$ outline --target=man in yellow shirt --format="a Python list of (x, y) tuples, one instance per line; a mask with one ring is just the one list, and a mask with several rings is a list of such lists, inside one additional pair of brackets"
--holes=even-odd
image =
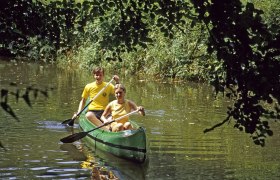
[[(98, 126), (102, 124), (102, 121), (100, 120), (101, 116), (109, 102), (109, 97), (111, 94), (114, 95), (114, 86), (110, 83), (103, 91), (103, 92), (96, 97), (95, 96), (108, 84), (105, 82), (103, 82), (104, 78), (104, 69), (100, 67), (97, 67), (93, 69), (92, 73), (94, 77), (95, 81), (86, 85), (84, 89), (82, 94), (82, 98), (79, 104), (79, 107), (77, 112), (79, 112), (83, 109), (88, 98), (92, 99), (95, 97), (95, 98), (88, 107), (88, 112), (87, 110), (86, 117), (92, 122)], [(116, 74), (113, 77), (117, 85), (119, 82), (119, 78)], [(75, 112), (73, 117), (74, 119), (77, 115)]]

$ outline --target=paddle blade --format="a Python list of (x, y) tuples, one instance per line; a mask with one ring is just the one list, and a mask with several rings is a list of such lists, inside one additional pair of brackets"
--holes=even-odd
[(68, 124), (69, 126), (73, 126), (74, 122), (74, 119), (68, 119), (64, 121), (60, 124)]
[(71, 119), (73, 120), (68, 123), (69, 126), (73, 126), (74, 124), (74, 120), (76, 119)]
[(68, 136), (61, 139), (60, 140), (61, 142), (66, 143), (71, 143), (76, 141), (85, 137), (89, 132), (78, 132), (80, 133), (76, 133)]

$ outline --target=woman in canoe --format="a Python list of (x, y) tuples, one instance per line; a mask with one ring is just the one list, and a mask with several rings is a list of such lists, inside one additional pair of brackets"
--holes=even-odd
[[(114, 88), (116, 100), (114, 100), (107, 105), (101, 117), (101, 119), (104, 123), (109, 121), (108, 115), (109, 117), (110, 113), (112, 117), (109, 118), (116, 119), (118, 119), (117, 118), (125, 115), (132, 111), (137, 110), (138, 110), (139, 114), (144, 115), (145, 115), (144, 108), (141, 106), (137, 106), (133, 101), (125, 99), (125, 95), (126, 91), (125, 87), (121, 84), (116, 84)], [(109, 128), (114, 132), (130, 129), (132, 128), (128, 117), (124, 117), (116, 122), (111, 123)]]

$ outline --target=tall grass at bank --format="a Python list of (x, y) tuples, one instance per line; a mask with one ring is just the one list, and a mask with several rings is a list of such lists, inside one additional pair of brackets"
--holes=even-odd
[(97, 39), (93, 40), (91, 39), (85, 40), (83, 44), (69, 53), (61, 56), (58, 60), (58, 64), (61, 66), (74, 68), (89, 69), (95, 66), (102, 66), (110, 71), (119, 73), (130, 76), (132, 75), (141, 77), (157, 79), (169, 78), (174, 79), (184, 79), (200, 81), (206, 80), (207, 77), (205, 73), (206, 64), (211, 62), (214, 59), (206, 53), (206, 33), (199, 28), (197, 30), (192, 32), (194, 34), (185, 34), (178, 31), (172, 40), (166, 37), (158, 31), (155, 31), (149, 35), (155, 41), (146, 48), (137, 46), (135, 51), (126, 52), (122, 52), (118, 55), (111, 51), (103, 47), (102, 49)]

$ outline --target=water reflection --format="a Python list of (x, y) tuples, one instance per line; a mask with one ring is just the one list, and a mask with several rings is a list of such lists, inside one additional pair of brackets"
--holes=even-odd
[(105, 166), (107, 169), (112, 171), (114, 175), (120, 179), (128, 180), (135, 179), (144, 180), (145, 178), (145, 174), (147, 170), (149, 164), (147, 160), (146, 163), (142, 164), (135, 163), (127, 160), (122, 159), (107, 153), (101, 151), (97, 149), (93, 151), (91, 151), (92, 154), (93, 152), (96, 159), (100, 163), (99, 165)]
[(97, 164), (97, 162), (94, 157), (90, 154), (87, 154), (87, 156), (86, 160), (81, 163), (82, 168), (89, 169), (91, 170), (91, 179), (93, 180), (110, 179), (114, 180), (118, 179), (112, 170), (108, 170), (105, 166), (101, 166)]
[(145, 169), (147, 169), (148, 163), (143, 164), (139, 164), (128, 161), (98, 150), (98, 149), (92, 150), (94, 149), (89, 148), (79, 141), (74, 142), (76, 143), (70, 144), (61, 144), (60, 149), (66, 152), (72, 159), (76, 161), (80, 161), (81, 168), (85, 169), (90, 170), (90, 179), (96, 180), (101, 179), (120, 179), (129, 180), (134, 179), (145, 180)]
[(87, 157), (79, 146), (78, 144), (74, 145), (75, 144), (71, 144), (65, 143), (67, 144), (62, 144), (60, 147), (60, 149), (67, 152), (67, 156), (68, 154), (73, 160), (78, 161), (86, 161), (87, 159)]

